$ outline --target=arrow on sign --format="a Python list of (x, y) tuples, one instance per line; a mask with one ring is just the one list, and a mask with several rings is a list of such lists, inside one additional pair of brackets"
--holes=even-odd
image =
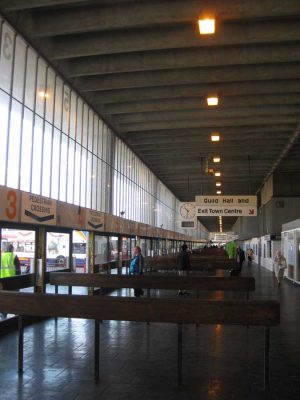
[(97, 229), (103, 226), (103, 224), (102, 223), (98, 224), (96, 224), (96, 225), (89, 221), (88, 220), (88, 225), (89, 225), (95, 229)]
[(249, 215), (254, 215), (254, 209), (249, 209)]
[(25, 215), (39, 222), (43, 222), (48, 221), (54, 219), (54, 215), (53, 214), (41, 217), (27, 210), (24, 211)]

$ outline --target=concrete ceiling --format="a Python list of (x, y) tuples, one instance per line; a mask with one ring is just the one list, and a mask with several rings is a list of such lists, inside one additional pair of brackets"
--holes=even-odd
[[(205, 166), (215, 154), (221, 155), (222, 188), (223, 194), (255, 194), (270, 171), (282, 166), (289, 171), (300, 171), (300, 148), (297, 138), (300, 116), (300, 0), (210, 0), (150, 0), (0, 0), (0, 9), (9, 19), (94, 107), (114, 129), (182, 201), (192, 201), (197, 194), (216, 194), (215, 178), (205, 172)], [(198, 17), (207, 14), (215, 14), (217, 27), (215, 35), (199, 36), (197, 25)], [(205, 95), (217, 92), (221, 100), (218, 107), (209, 110), (205, 103)], [(209, 141), (210, 132), (218, 130), (221, 135), (221, 143), (214, 144)], [(203, 221), (210, 230), (218, 229), (217, 218)], [(224, 218), (224, 230), (231, 228), (234, 220)]]

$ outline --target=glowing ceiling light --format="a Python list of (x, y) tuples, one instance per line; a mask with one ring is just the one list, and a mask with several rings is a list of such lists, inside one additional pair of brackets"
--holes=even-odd
[(211, 141), (215, 142), (220, 141), (220, 134), (217, 132), (213, 132), (211, 135)]
[(199, 31), (201, 35), (214, 34), (215, 32), (215, 19), (213, 18), (204, 18), (198, 20), (199, 30)]
[(219, 102), (219, 99), (217, 95), (209, 95), (209, 97), (208, 95), (206, 99), (207, 101), (207, 105), (210, 106), (217, 106)]
[(221, 187), (221, 182), (216, 182), (216, 187)]
[(221, 190), (219, 190), (215, 193), (220, 194), (222, 193)]
[(216, 170), (215, 175), (216, 177), (220, 177), (221, 176), (221, 172), (217, 171)]
[(219, 163), (221, 160), (222, 159), (218, 156), (214, 156), (216, 157), (213, 157), (213, 162), (215, 163)]

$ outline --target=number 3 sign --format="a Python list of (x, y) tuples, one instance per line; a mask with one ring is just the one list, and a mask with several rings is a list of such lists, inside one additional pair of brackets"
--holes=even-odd
[(7, 221), (18, 221), (19, 213), (20, 196), (18, 191), (11, 189), (3, 187), (0, 187), (0, 196), (1, 200), (0, 207), (0, 220)]

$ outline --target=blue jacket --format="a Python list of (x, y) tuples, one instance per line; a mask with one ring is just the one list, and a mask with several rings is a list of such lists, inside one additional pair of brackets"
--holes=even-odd
[(142, 274), (144, 265), (144, 259), (142, 255), (138, 255), (134, 257), (130, 264), (129, 273), (135, 275), (137, 275)]

